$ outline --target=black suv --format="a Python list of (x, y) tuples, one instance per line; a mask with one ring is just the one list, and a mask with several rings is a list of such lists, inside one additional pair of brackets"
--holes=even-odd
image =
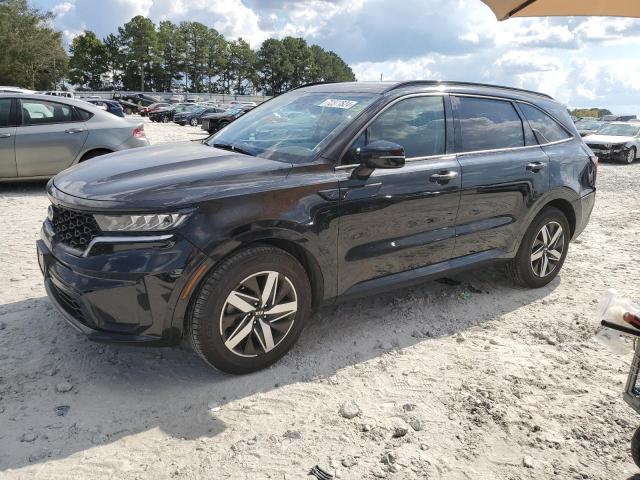
[(124, 151), (77, 165), (59, 174), (46, 186), (52, 204), (36, 246), (49, 297), (70, 323), (94, 340), (162, 345), (175, 344), (187, 335), (197, 353), (210, 364), (227, 372), (244, 373), (266, 367), (282, 357), (295, 342), (315, 306), (340, 296), (369, 294), (493, 262), (505, 262), (508, 275), (519, 284), (535, 288), (548, 284), (560, 271), (571, 240), (585, 228), (594, 204), (597, 160), (583, 142), (565, 108), (546, 95), (511, 88), (451, 82), (423, 82), (319, 84), (300, 88), (268, 101), (202, 143), (166, 144)]

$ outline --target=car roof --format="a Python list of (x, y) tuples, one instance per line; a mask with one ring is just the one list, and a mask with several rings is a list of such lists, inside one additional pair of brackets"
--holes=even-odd
[(113, 115), (98, 108), (89, 102), (81, 99), (58, 96), (54, 96), (41, 94), (6, 93), (0, 93), (0, 98), (12, 98), (29, 99), (40, 100), (48, 102), (60, 103), (75, 106), (82, 109), (87, 110), (94, 114), (113, 116)]
[(492, 95), (527, 100), (536, 99), (553, 100), (553, 98), (546, 94), (514, 87), (469, 82), (418, 80), (414, 81), (358, 82), (328, 83), (320, 83), (305, 85), (297, 89), (322, 93), (357, 93), (386, 94), (392, 92), (438, 92)]

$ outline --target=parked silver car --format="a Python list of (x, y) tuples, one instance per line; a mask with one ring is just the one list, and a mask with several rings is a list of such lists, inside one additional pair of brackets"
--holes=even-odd
[(83, 101), (67, 98), (16, 93), (0, 93), (0, 180), (30, 179), (47, 178), (75, 164), (103, 154), (131, 148), (149, 145), (142, 122), (135, 123), (115, 116)]
[(583, 140), (591, 149), (600, 160), (606, 161), (608, 160), (630, 164), (634, 162), (640, 151), (640, 122), (612, 122), (598, 130), (597, 133), (585, 136)]

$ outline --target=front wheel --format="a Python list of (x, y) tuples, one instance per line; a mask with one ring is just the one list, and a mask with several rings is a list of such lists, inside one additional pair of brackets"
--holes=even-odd
[(634, 433), (631, 442), (631, 455), (633, 460), (636, 465), (640, 468), (640, 426)]
[(195, 127), (198, 125), (198, 121), (197, 118), (192, 118), (189, 123), (190, 123), (190, 125)]
[(636, 151), (635, 147), (631, 147), (628, 152), (626, 158), (626, 162), (627, 164), (631, 164), (635, 161), (636, 155)]
[(245, 374), (265, 368), (274, 363), (287, 353), (299, 336), (308, 318), (311, 304), (311, 293), (309, 281), (305, 270), (295, 258), (281, 249), (260, 245), (245, 249), (225, 260), (210, 273), (194, 298), (194, 305), (190, 319), (189, 332), (191, 343), (196, 353), (212, 366), (228, 373)]
[(569, 224), (564, 213), (556, 208), (550, 207), (544, 209), (534, 220), (525, 234), (516, 256), (506, 265), (506, 271), (509, 277), (517, 284), (532, 288), (538, 288), (546, 285), (556, 277), (562, 266), (567, 254), (571, 234)]
[(166, 115), (162, 117), (162, 122), (164, 123), (168, 123), (170, 120), (169, 116), (166, 116)]

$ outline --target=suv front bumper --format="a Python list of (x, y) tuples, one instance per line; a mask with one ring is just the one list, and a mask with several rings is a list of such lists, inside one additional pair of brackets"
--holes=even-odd
[(136, 344), (169, 345), (179, 343), (182, 337), (184, 320), (189, 299), (185, 288), (196, 271), (205, 271), (199, 267), (206, 262), (206, 256), (186, 240), (176, 237), (161, 247), (136, 244), (127, 249), (126, 245), (118, 245), (118, 250), (109, 254), (80, 257), (69, 253), (64, 247), (53, 242), (47, 228), (43, 227), (41, 238), (36, 244), (39, 262), (48, 296), (53, 304), (73, 327), (95, 341)]

